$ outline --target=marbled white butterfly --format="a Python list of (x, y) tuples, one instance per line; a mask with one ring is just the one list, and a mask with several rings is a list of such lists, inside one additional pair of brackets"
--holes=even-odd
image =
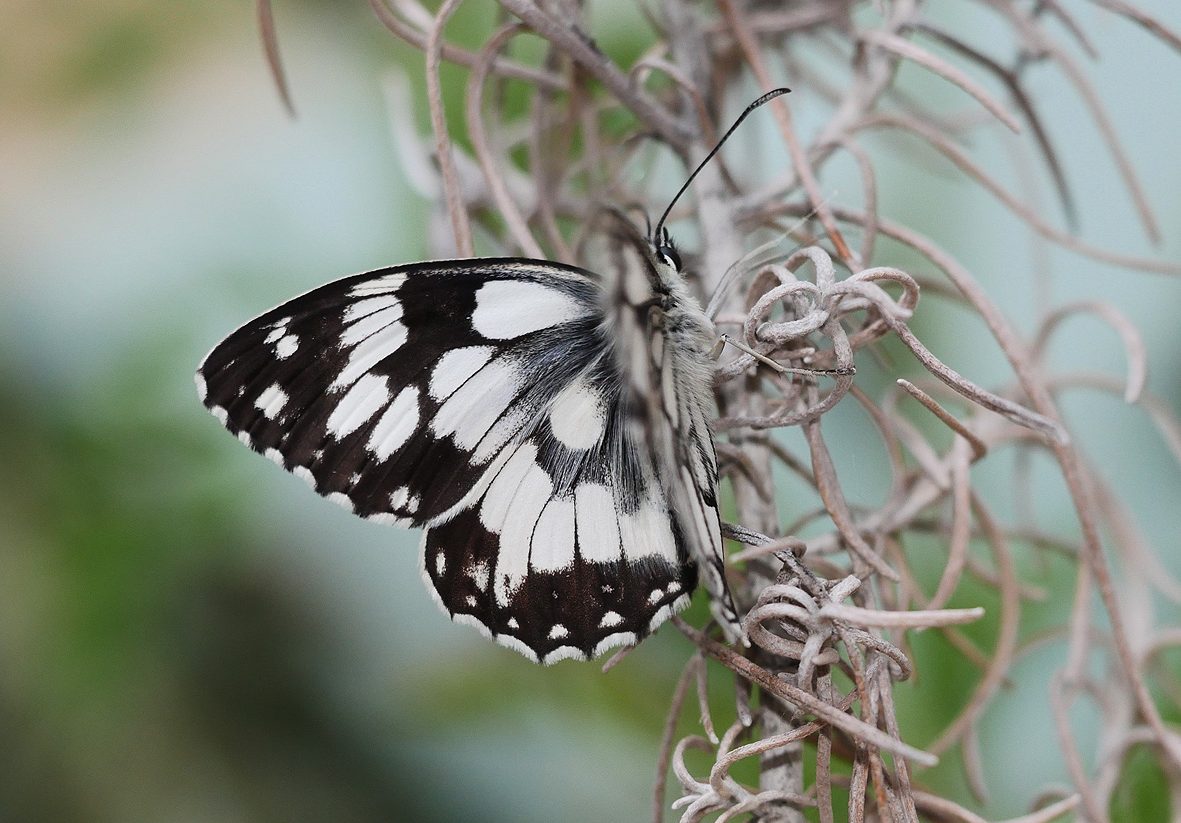
[[(342, 279), (295, 298), (245, 324), (213, 349), (201, 364), (195, 378), (203, 405), (244, 443), (308, 482), (317, 492), (372, 521), (425, 528), (421, 562), (426, 583), (446, 612), (538, 662), (595, 657), (611, 647), (636, 643), (688, 603), (701, 572), (719, 621), (732, 631), (738, 619), (725, 582), (717, 494), (717, 465), (708, 422), (713, 413), (712, 327), (681, 277), (681, 262), (660, 221), (651, 239), (643, 236), (623, 217), (609, 212), (601, 235), (609, 251), (604, 274), (544, 260), (497, 258), (426, 262), (383, 269)], [(741, 118), (778, 91), (755, 102)]]

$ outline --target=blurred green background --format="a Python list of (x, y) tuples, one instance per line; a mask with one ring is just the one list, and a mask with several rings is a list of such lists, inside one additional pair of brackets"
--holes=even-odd
[[(419, 580), (416, 533), (359, 522), (227, 438), (196, 400), (190, 375), (207, 349), (239, 323), (281, 300), (340, 275), (424, 257), (427, 204), (408, 184), (391, 135), (391, 120), (421, 132), (425, 112), (390, 111), (383, 88), (402, 71), (421, 104), (421, 57), (386, 34), (363, 3), (283, 1), (276, 8), (279, 36), (299, 119), (287, 118), (267, 72), (248, 2), (119, 0), (68, 4), (4, 0), (0, 44), (0, 821), (636, 820), (646, 817), (663, 712), (690, 645), (665, 629), (607, 676), (585, 663), (542, 669), (444, 619)], [(1054, 270), (1051, 303), (1089, 297), (1111, 300), (1143, 328), (1152, 360), (1151, 388), (1179, 406), (1178, 283), (1165, 277), (1120, 271), (1033, 246), (1016, 221), (919, 146), (886, 138), (881, 186), (885, 213), (933, 235), (968, 264), (1028, 334), (1040, 299), (1029, 272), (1036, 259)], [(1181, 119), (1181, 57), (1088, 4), (1074, 3), (1104, 52), (1092, 73), (1161, 218), (1166, 243), (1150, 248), (1079, 100), (1050, 72), (1034, 73), (1034, 86), (1080, 201), (1082, 233), (1092, 241), (1128, 252), (1181, 260), (1181, 167), (1175, 150)], [(1099, 395), (1071, 396), (1065, 406), (1089, 453), (1127, 495), (1141, 530), (1177, 574), (1181, 475), (1142, 413)], [(1046, 679), (1063, 655), (1053, 647), (1022, 662), (1014, 688), (987, 714), (981, 738), (995, 817), (1020, 813), (1041, 784), (1064, 779), (1046, 707)], [(921, 746), (969, 690), (973, 671), (932, 636), (914, 646), (930, 675), (900, 689), (903, 733)], [(854, 498), (879, 503), (886, 490), (885, 461), (862, 413), (845, 403), (825, 424)], [(945, 360), (983, 383), (1008, 375), (982, 327), (949, 308), (916, 321), (925, 339)], [(1118, 371), (1123, 367), (1114, 332), (1076, 319), (1054, 344), (1054, 365)], [(1072, 582), (1069, 565), (1025, 562), (1023, 575), (1054, 593), (1024, 632), (1061, 620)], [(644, 28), (618, 23), (619, 3), (596, 15), (596, 34), (608, 52), (633, 55), (647, 44)], [(1150, 762), (1127, 777), (1127, 814), (1165, 814), (1158, 773)], [(1074, 533), (1065, 498), (1048, 470), (1038, 474), (1041, 526)], [(902, 76), (932, 102), (963, 110), (970, 100), (910, 67)], [(955, 754), (923, 779), (968, 803)], [(1020, 183), (1007, 142), (975, 146), (1015, 190)], [(475, 3), (453, 29), (460, 40), (478, 42), (492, 4)], [(1006, 508), (1007, 463), (1002, 458), (974, 471)], [(955, 23), (1005, 31), (964, 7), (939, 10)], [(784, 520), (812, 507), (785, 483)], [(725, 676), (714, 675), (719, 721), (730, 722)], [(1177, 5), (1156, 0), (1143, 4), (1181, 28)], [(1096, 717), (1081, 706), (1076, 719), (1086, 744)], [(1151, 603), (1158, 621), (1177, 622), (1175, 607)], [(991, 600), (968, 586), (955, 605)], [(449, 93), (461, 100), (460, 73), (448, 73)]]

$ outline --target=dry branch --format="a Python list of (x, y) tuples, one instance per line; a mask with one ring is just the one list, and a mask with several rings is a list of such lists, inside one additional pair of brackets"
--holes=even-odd
[[(605, 202), (662, 211), (668, 192), (636, 174), (656, 159), (694, 163), (710, 149), (720, 128), (761, 89), (787, 84), (825, 109), (818, 130), (799, 129), (787, 99), (772, 102), (779, 143), (709, 166), (673, 216), (690, 247), (689, 271), (719, 330), (742, 345), (718, 365), (716, 438), (722, 477), (733, 496), (731, 575), (752, 646), (731, 647), (678, 619), (696, 649), (676, 685), (664, 734), (651, 815), (663, 819), (669, 768), (683, 791), (673, 805), (686, 821), (754, 814), (762, 821), (801, 821), (806, 807), (833, 821), (833, 786), (848, 788), (850, 820), (981, 820), (976, 814), (926, 788), (923, 771), (937, 754), (958, 746), (976, 799), (986, 798), (979, 721), (1020, 658), (1038, 644), (1065, 641), (1070, 657), (1051, 687), (1046, 713), (1054, 718), (1072, 791), (1047, 788), (1022, 821), (1048, 821), (1077, 808), (1101, 821), (1132, 749), (1146, 746), (1174, 779), (1181, 773), (1181, 739), (1165, 725), (1148, 686), (1178, 697), (1158, 666), (1160, 649), (1181, 644), (1181, 630), (1153, 624), (1143, 605), (1153, 590), (1181, 598), (1116, 496), (1068, 436), (1054, 399), (1067, 388), (1093, 387), (1143, 405), (1180, 461), (1181, 430), (1171, 409), (1145, 391), (1147, 354), (1133, 322), (1105, 303), (1086, 300), (1046, 311), (1030, 344), (1005, 315), (1014, 295), (990, 296), (966, 263), (879, 209), (881, 150), (865, 139), (874, 130), (902, 131), (946, 158), (966, 181), (994, 197), (1035, 235), (1118, 270), (1181, 274), (1178, 264), (1096, 246), (1073, 234), (1073, 198), (1057, 152), (1023, 77), (1033, 63), (1049, 66), (1082, 98), (1150, 238), (1157, 225), (1113, 122), (1063, 36), (1092, 56), (1101, 48), (1066, 3), (973, 0), (1007, 25), (1012, 42), (977, 44), (972, 33), (927, 20), (921, 1), (800, 0), (786, 8), (761, 0), (720, 0), (716, 5), (660, 0), (647, 8), (652, 42), (634, 65), (618, 65), (595, 41), (576, 0), (499, 0), (504, 14), (476, 53), (448, 41), (444, 27), (460, 0), (445, 0), (432, 11), (415, 0), (370, 0), (383, 25), (426, 56), (427, 97), (446, 220), (461, 255), (473, 254), (475, 226), (505, 252), (570, 260), (591, 217)], [(1050, 456), (1074, 502), (1082, 541), (999, 520), (973, 480), (972, 466), (1008, 449)], [(909, 631), (938, 631), (981, 672), (976, 688), (925, 751), (906, 742), (894, 708), (894, 686), (926, 665), (907, 652)], [(911, 329), (923, 292), (953, 300), (980, 319), (1013, 370), (1012, 386), (986, 387), (942, 361)], [(851, 393), (865, 411), (890, 461), (890, 494), (877, 506), (849, 499), (821, 419)], [(1014, 131), (1042, 161), (1072, 223), (1067, 231), (1001, 185), (999, 170), (984, 167), (967, 145), (974, 133)], [(1118, 333), (1128, 359), (1128, 377), (1051, 374), (1044, 355), (1058, 324), (1083, 311), (1102, 318)], [(1047, 594), (1018, 577), (1016, 555), (1050, 550), (1076, 567), (1074, 604), (1062, 626), (1017, 643), (1024, 602)], [(971, 96), (975, 109), (968, 118), (929, 111), (896, 84), (900, 63), (915, 62)], [(1111, 694), (1103, 732), (1105, 757), (1094, 768), (1070, 721), (1072, 702)], [(737, 721), (717, 734), (705, 699), (708, 658), (734, 674)], [(899, 341), (914, 359), (885, 369), (919, 406), (896, 388), (877, 400), (857, 386), (885, 339)], [(948, 609), (969, 579), (996, 592), (990, 639), (972, 640), (955, 625), (981, 617), (979, 607)], [(815, 496), (794, 524), (780, 521), (772, 471), (777, 463), (799, 477)], [(446, 123), (438, 65), (445, 60), (469, 68), (464, 123)], [(1163, 23), (1125, 0), (1091, 0), (1180, 52), (1181, 38)], [(916, 536), (941, 544), (943, 570), (928, 595), (903, 548)], [(831, 196), (822, 185), (829, 165), (843, 156), (857, 166), (859, 191)], [(875, 261), (886, 245), (907, 247), (930, 271), (915, 274)], [(704, 734), (675, 740), (676, 724), (694, 686)], [(268, 2), (258, 1), (268, 58), (285, 94)], [(529, 114), (515, 120), (498, 106), (509, 84), (527, 89)], [(760, 785), (745, 786), (733, 777), (734, 763), (760, 757)], [(707, 776), (694, 776), (683, 758), (687, 750), (704, 750), (715, 760)], [(774, 432), (802, 426), (808, 453), (796, 454)], [(544, 46), (541, 60), (514, 49), (517, 38), (538, 38)], [(464, 155), (450, 135), (463, 129), (475, 158)], [(811, 70), (813, 56), (824, 55), (837, 72)], [(802, 758), (814, 757), (814, 780), (806, 786)], [(773, 178), (777, 157), (791, 160), (788, 172)]]

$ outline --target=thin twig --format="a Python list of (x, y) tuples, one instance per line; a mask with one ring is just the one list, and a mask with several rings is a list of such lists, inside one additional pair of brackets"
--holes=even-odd
[(471, 258), (474, 254), (474, 247), (468, 215), (464, 207), (443, 106), (439, 69), (443, 29), (447, 21), (463, 0), (444, 0), (436, 16), (426, 42), (426, 69), (427, 89), (432, 128), (435, 135), (436, 158), (442, 173), (444, 195), (459, 258)]
[(256, 0), (256, 14), (261, 38), (268, 66), (284, 106), (289, 115), (294, 118), (296, 114), (280, 55), (271, 4), (270, 0)]

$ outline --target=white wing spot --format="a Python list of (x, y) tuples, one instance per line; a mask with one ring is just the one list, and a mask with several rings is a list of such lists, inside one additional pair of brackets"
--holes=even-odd
[(569, 633), (565, 626), (561, 624), (555, 624), (551, 629), (547, 637), (552, 640), (566, 638), (569, 634)]
[[(454, 622), (471, 626), (477, 629), (481, 635), (487, 638), (495, 639), (489, 627), (474, 615), (460, 612), (453, 612), (451, 615)], [(469, 606), (475, 607), (474, 597), (469, 597)]]
[(354, 505), (351, 499), (346, 494), (339, 492), (333, 492), (325, 496), (327, 499), (350, 511), (354, 511)]
[(252, 446), (252, 439), (248, 431), (244, 430), (240, 430), (236, 435), (238, 440), (244, 444), (248, 446)]
[(579, 378), (562, 390), (556, 397), (550, 410), (550, 427), (557, 440), (572, 449), (590, 449), (600, 441), (604, 433), (605, 415), (600, 395), (583, 380)]
[(524, 443), (513, 453), (491, 483), (483, 499), (479, 514), (480, 521), (488, 529), (499, 536), (501, 548), (494, 585), (494, 594), (499, 605), (507, 605), (512, 593), (517, 589), (528, 572), (529, 558), (527, 549), (528, 537), (552, 489), (549, 477), (535, 462), (537, 447), (532, 443)]
[(443, 577), (446, 567), (446, 558), (444, 549), (440, 549), (436, 554), (435, 561), (436, 572), (438, 576)]
[(350, 351), (348, 363), (337, 376), (329, 387), (330, 390), (338, 390), (354, 383), (358, 378), (367, 373), (377, 364), (397, 351), (407, 340), (407, 329), (401, 322), (393, 322), (380, 332), (373, 334)]
[(499, 535), (502, 531), (511, 505), (525, 476), (536, 464), (534, 459), (538, 450), (534, 443), (528, 442), (523, 444), (515, 451), (496, 476), (485, 495), (480, 510), (480, 520), (485, 527)]
[(265, 450), (264, 454), (267, 458), (281, 467), (285, 467), (285, 461), (281, 452), (273, 448), (269, 448)]
[(381, 277), (355, 285), (350, 290), (350, 296), (357, 297), (394, 292), (408, 279), (405, 273), (386, 274)]
[(264, 343), (273, 344), (286, 334), (286, 326), (291, 318), (286, 318), (273, 324), (272, 329), (264, 339)]
[(394, 489), (390, 494), (390, 504), (392, 508), (396, 510), (402, 508), (405, 504), (409, 496), (409, 489), (405, 486), (401, 486)]
[(452, 433), (456, 446), (469, 451), (476, 447), (505, 411), (518, 394), (520, 377), (513, 364), (501, 358), (489, 363), (469, 379), (444, 402), (431, 423), (433, 430), (440, 438)]
[(205, 379), (199, 371), (194, 378), (199, 400), (203, 402), (207, 395), (207, 385)]
[(622, 553), (618, 518), (611, 491), (608, 487), (599, 484), (583, 483), (575, 488), (575, 502), (579, 550), (584, 560), (595, 562), (607, 562), (620, 559)]
[(540, 662), (536, 653), (526, 644), (514, 636), (506, 634), (500, 634), (496, 636), (496, 642), (505, 647), (513, 650), (523, 655), (534, 662)]
[(228, 411), (224, 408), (219, 406), (215, 406), (210, 408), (211, 413), (222, 425), (226, 425), (228, 420)]
[(477, 600), (473, 595), (468, 595), (465, 599), (468, 606), (473, 608), (477, 606)]
[(657, 627), (664, 622), (673, 614), (687, 605), (688, 599), (684, 597), (672, 603), (663, 606), (655, 612), (648, 625), (648, 630), (653, 631)]
[(338, 441), (362, 426), (390, 401), (391, 395), (388, 383), (388, 378), (382, 375), (366, 374), (355, 382), (349, 390), (341, 399), (328, 418), (326, 425), (328, 433)]
[(533, 410), (532, 406), (522, 401), (518, 401), (516, 405), (510, 406), (488, 431), (481, 440), (472, 455), (472, 462), (478, 465), (486, 462), (503, 448), (508, 442), (529, 420)]
[[(354, 345), (381, 331), (402, 317), (402, 304), (394, 298), (373, 298), (349, 307), (345, 313), (344, 322), (350, 324), (341, 335), (341, 342), (345, 347)], [(350, 319), (349, 314), (354, 308), (375, 302), (383, 304), (378, 309), (363, 316), (355, 315)]]
[(650, 604), (655, 604), (661, 600), (664, 596), (664, 592), (659, 588), (655, 588), (650, 594), (648, 600)]
[(670, 524), (669, 512), (663, 502), (649, 497), (640, 503), (639, 509), (633, 513), (620, 516), (619, 521), (621, 539), (625, 560), (634, 561), (653, 556), (663, 558), (675, 566), (679, 566), (675, 543)]
[(469, 346), (447, 351), (437, 362), (431, 374), (429, 389), (430, 396), (436, 400), (442, 401), (449, 397), (490, 361), (495, 349), (491, 346)]
[(385, 411), (372, 431), (366, 447), (379, 461), (384, 461), (409, 440), (419, 424), (419, 399), (417, 386), (405, 386)]
[(605, 638), (596, 645), (592, 656), (596, 657), (609, 649), (619, 646), (635, 645), (637, 642), (637, 638), (634, 632), (622, 632), (610, 635)]
[(418, 510), (422, 499), (417, 495), (409, 497), (406, 503), (406, 511), (413, 514)]
[(488, 339), (506, 340), (577, 319), (587, 314), (590, 309), (571, 296), (542, 284), (526, 280), (493, 280), (483, 284), (476, 292), (476, 308), (471, 317), (473, 329)]
[(299, 344), (299, 338), (295, 335), (286, 335), (277, 341), (275, 349), (275, 354), (278, 359), (282, 360), (286, 359), (292, 355), (297, 351)]
[(542, 662), (547, 666), (566, 659), (587, 660), (586, 653), (577, 647), (569, 646), (562, 646), (546, 654)]
[(409, 527), (415, 524), (405, 519), (397, 517), (387, 512), (377, 512), (365, 516), (364, 519), (381, 524), (405, 527)]
[(344, 324), (353, 324), (360, 320), (376, 313), (388, 310), (396, 310), (398, 315), (388, 319), (392, 320), (397, 319), (401, 316), (401, 303), (395, 296), (377, 296), (359, 300), (347, 306), (341, 317)]
[(532, 567), (540, 571), (556, 571), (572, 567), (575, 558), (574, 529), (574, 500), (568, 497), (563, 499), (551, 499), (538, 519), (533, 532), (529, 557)]
[(275, 420), (289, 399), (278, 383), (274, 383), (262, 392), (254, 402), (255, 407), (261, 410), (262, 414), (269, 420)]
[(515, 630), (519, 628), (519, 624), (515, 617), (510, 617), (506, 625), (510, 628)]
[(468, 570), (468, 575), (472, 580), (476, 588), (480, 591), (486, 591), (489, 580), (489, 567), (487, 562), (481, 561), (472, 564)]
[(608, 628), (619, 625), (623, 622), (622, 616), (616, 612), (612, 611), (607, 611), (601, 619), (599, 626), (601, 628)]
[(295, 466), (291, 468), (292, 474), (304, 480), (311, 488), (315, 489), (317, 484), (314, 476), (310, 470), (303, 466)]
[[(536, 463), (531, 460), (528, 469), (517, 484), (503, 521), (493, 530), (499, 533), (500, 554), (497, 565), (498, 579), (506, 582), (505, 591), (496, 591), (498, 602), (506, 604), (508, 600), (508, 593), (516, 589), (527, 574), (530, 560), (529, 541), (553, 490), (550, 476)], [(497, 481), (494, 482), (489, 496), (496, 492)]]

